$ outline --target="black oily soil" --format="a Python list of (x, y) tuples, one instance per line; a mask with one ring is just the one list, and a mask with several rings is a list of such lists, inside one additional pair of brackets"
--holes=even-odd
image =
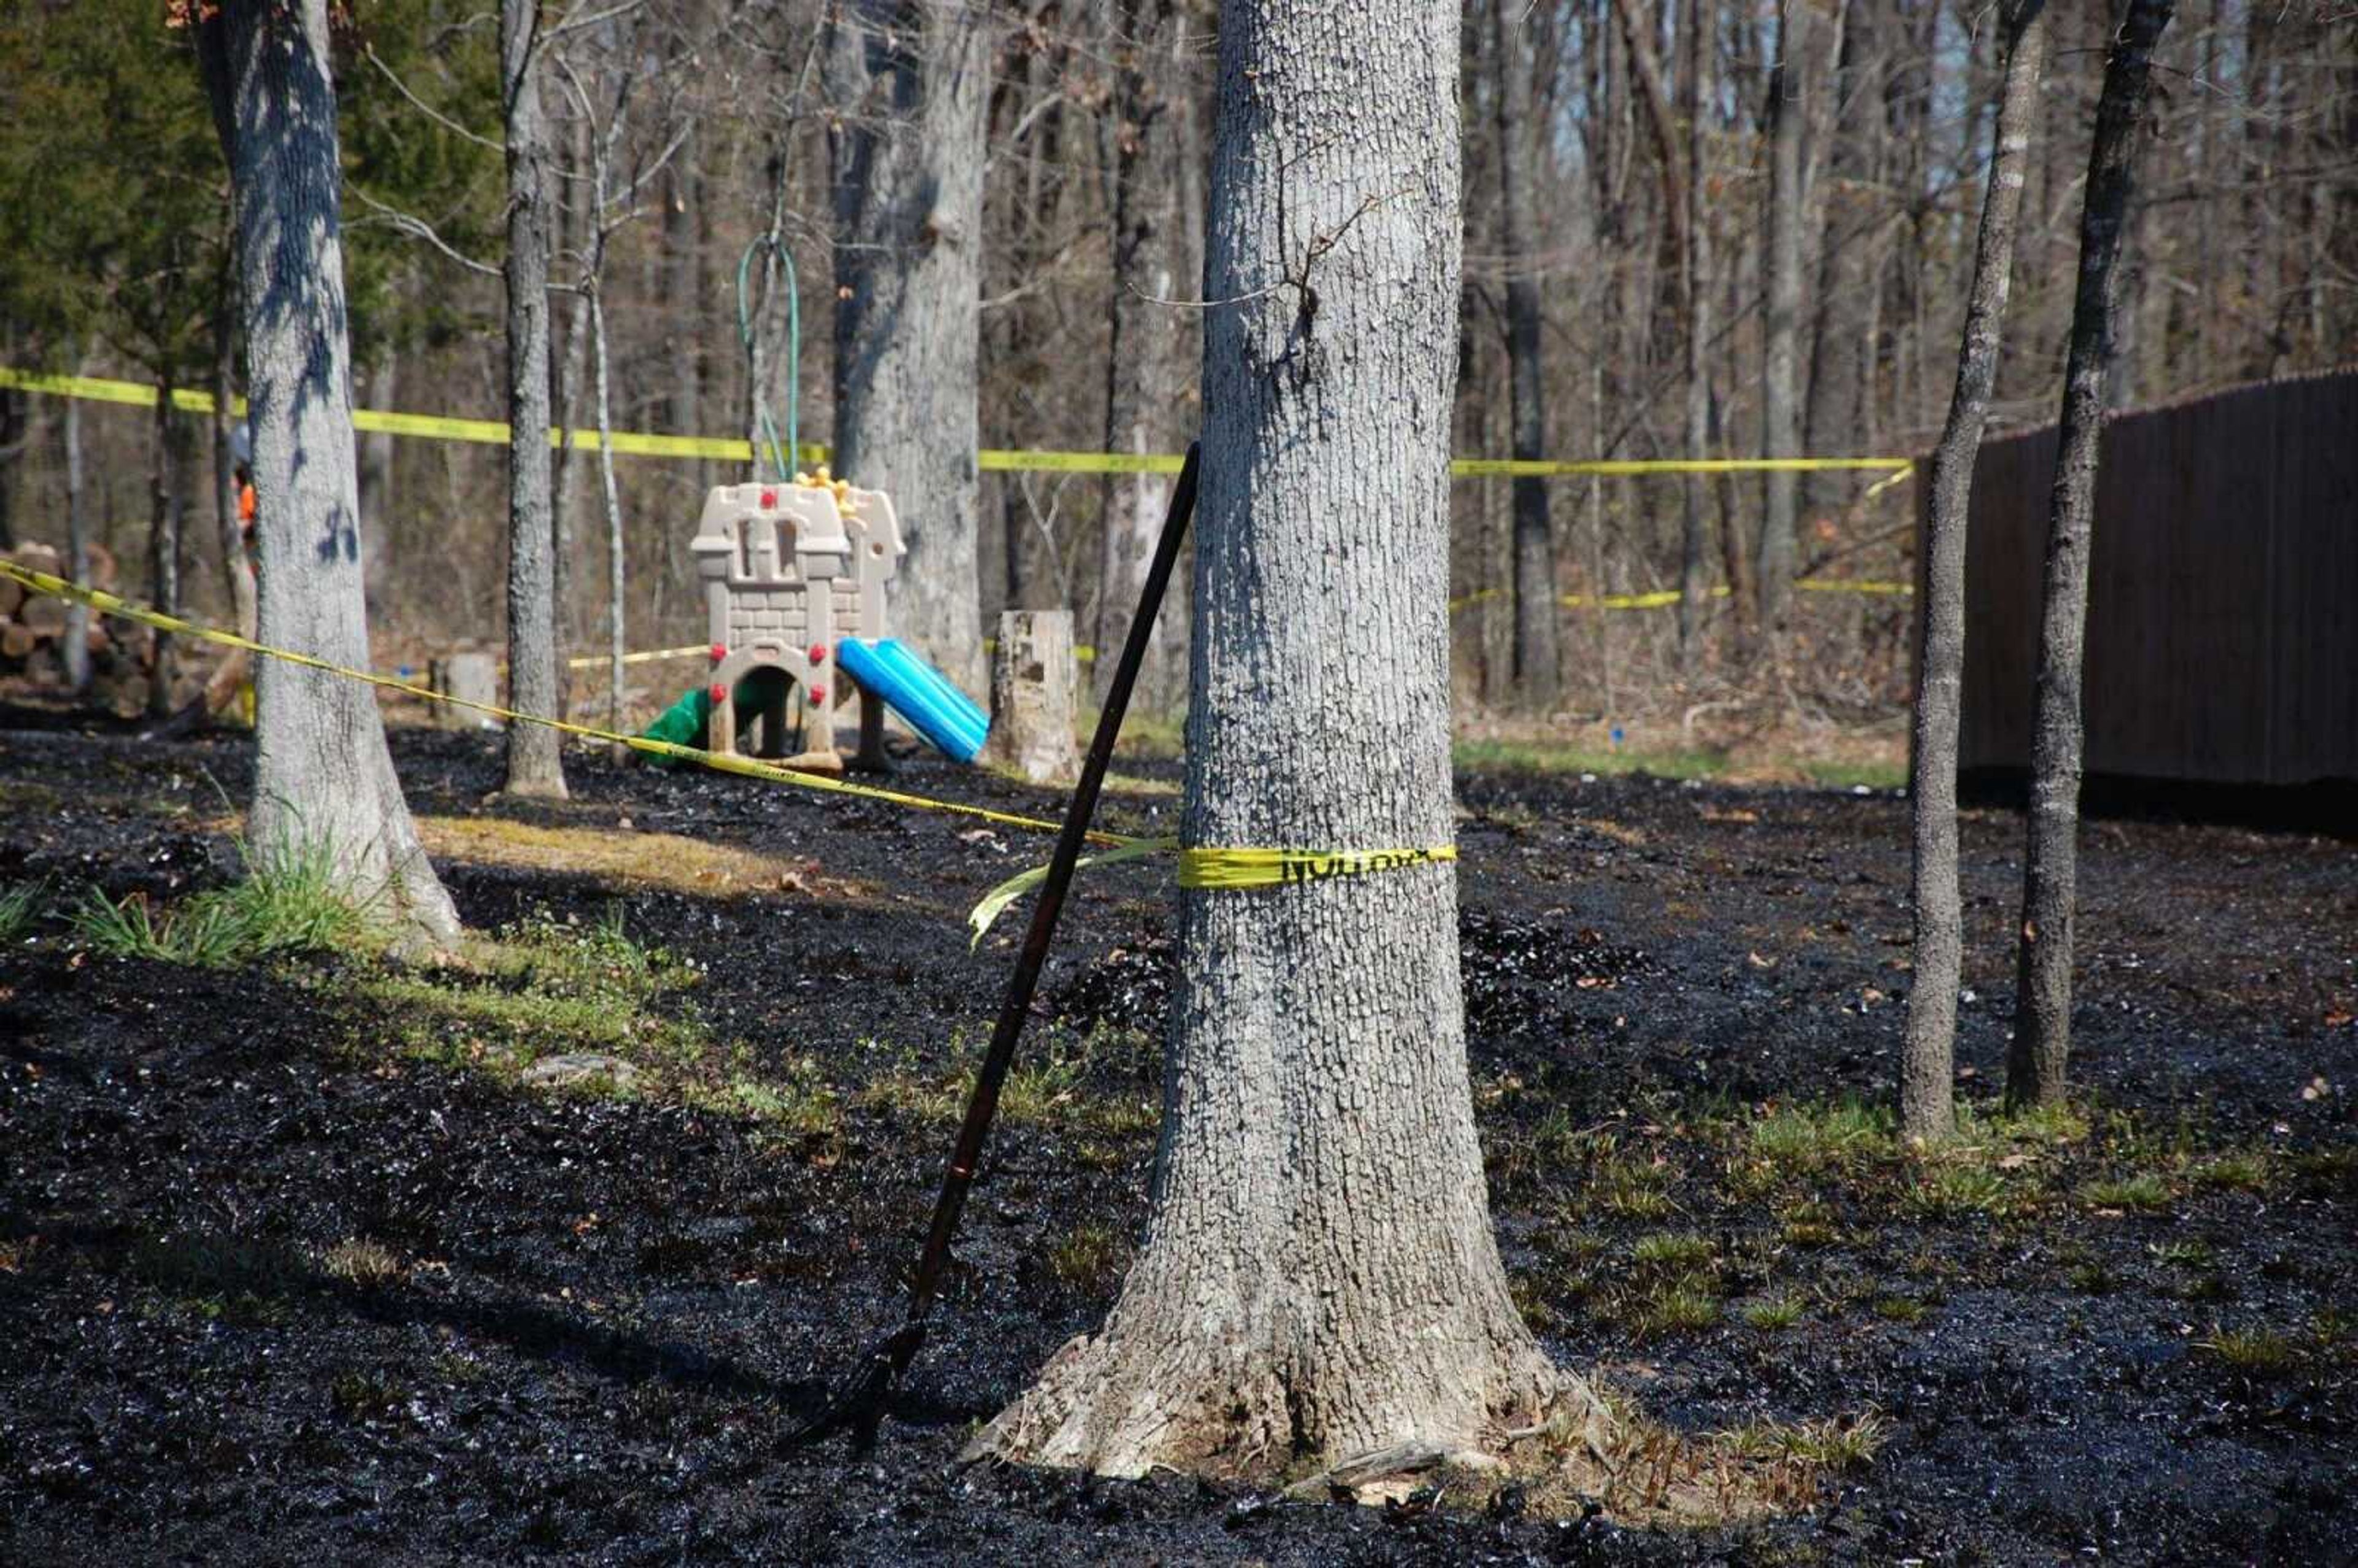
[[(1132, 1234), (1144, 1217), (1149, 1139), (1109, 1166), (1052, 1122), (1001, 1130), (962, 1232), (956, 1286), (873, 1453), (779, 1444), (895, 1309), (949, 1130), (857, 1098), (886, 1059), (945, 1077), (986, 1029), (1011, 957), (1011, 925), (969, 954), (961, 915), (979, 893), (1046, 849), (1021, 833), (752, 784), (573, 758), (574, 802), (517, 812), (526, 819), (694, 836), (816, 864), (868, 890), (854, 900), (783, 886), (700, 896), (461, 861), (441, 867), (469, 923), (490, 927), (535, 909), (594, 921), (620, 897), (633, 933), (710, 965), (696, 1000), (716, 1033), (778, 1064), (807, 1058), (847, 1095), (841, 1136), (821, 1145), (679, 1106), (517, 1093), (366, 1048), (381, 1022), (355, 1013), (335, 957), (229, 975), (77, 955), (55, 923), (0, 974), (0, 1562), (1512, 1563), (2348, 1561), (2358, 1532), (2358, 1395), (2346, 1346), (2285, 1375), (2234, 1374), (2192, 1348), (2219, 1320), (2290, 1324), (2358, 1309), (2349, 1184), (2189, 1196), (2176, 1222), (2083, 1218), (1997, 1253), (1961, 1227), (1847, 1213), (1863, 1276), (1939, 1281), (1931, 1317), (1909, 1326), (1854, 1311), (1769, 1337), (1737, 1323), (1656, 1341), (1568, 1311), (1544, 1336), (1566, 1365), (1600, 1368), (1651, 1417), (1692, 1432), (1875, 1407), (1890, 1428), (1882, 1454), (1792, 1517), (1728, 1530), (1638, 1530), (1466, 1507), (1422, 1515), (1279, 1501), (1244, 1487), (1164, 1476), (1127, 1484), (952, 1463), (965, 1434), (1106, 1309), (1115, 1281), (1066, 1285), (1046, 1260), (1081, 1225)], [(1716, 1155), (1682, 1124), (1779, 1096), (1889, 1098), (1905, 990), (1906, 806), (1891, 797), (1488, 773), (1461, 780), (1462, 969), (1502, 1249), (1519, 1270), (1546, 1258), (1565, 1223), (1590, 1223), (1615, 1246), (1660, 1225), (1562, 1214), (1562, 1194), (1505, 1157), (1543, 1120), (1605, 1128), (1685, 1179)], [(2074, 1074), (2104, 1108), (2312, 1154), (2352, 1149), (2353, 854), (2327, 839), (2158, 822), (2089, 826)], [(170, 896), (224, 874), (217, 789), (243, 796), (250, 758), (231, 741), (157, 746), (62, 729), (0, 737), (0, 881)], [(1134, 865), (1082, 876), (1044, 993), (1044, 1013), (1153, 1035), (1167, 1016), (1174, 965), (1163, 876)], [(1969, 956), (1960, 1046), (1967, 1099), (1984, 1099), (2002, 1070), (2019, 818), (1990, 812), (1964, 823)], [(499, 779), (494, 740), (402, 732), (395, 753), (420, 811), (476, 816)], [(2146, 1278), (2152, 1245), (2191, 1228), (2217, 1251), (2234, 1298), (2199, 1305), (2151, 1290), (2074, 1291), (2070, 1255)], [(903, 785), (1053, 816), (1054, 798), (912, 759)], [(1131, 1035), (1087, 1057), (1095, 1090), (1152, 1097), (1152, 1048)], [(397, 1279), (359, 1286), (327, 1272), (321, 1252), (357, 1236), (403, 1260)], [(1767, 1210), (1714, 1212), (1732, 1257), (1780, 1225)], [(1169, 797), (1109, 802), (1114, 827), (1166, 827)]]

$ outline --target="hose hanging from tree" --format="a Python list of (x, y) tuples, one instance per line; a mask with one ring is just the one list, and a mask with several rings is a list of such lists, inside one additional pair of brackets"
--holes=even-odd
[[(799, 357), (800, 333), (797, 276), (791, 253), (780, 235), (776, 214), (769, 230), (753, 240), (741, 256), (735, 283), (741, 341), (748, 358), (750, 387), (758, 439), (754, 444), (757, 462), (765, 445), (773, 478), (782, 482), (791, 479), (799, 450)], [(783, 449), (761, 375), (754, 313), (748, 300), (748, 278), (753, 257), (766, 250), (784, 269), (787, 314), (786, 431)], [(769, 264), (765, 264), (764, 281), (766, 293)]]

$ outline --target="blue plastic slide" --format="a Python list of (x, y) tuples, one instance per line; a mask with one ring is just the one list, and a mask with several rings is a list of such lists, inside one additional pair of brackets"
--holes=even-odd
[(935, 668), (891, 637), (872, 642), (846, 637), (838, 643), (838, 658), (844, 672), (908, 721), (914, 729), (945, 754), (960, 762), (970, 762), (984, 744), (989, 726), (988, 715)]

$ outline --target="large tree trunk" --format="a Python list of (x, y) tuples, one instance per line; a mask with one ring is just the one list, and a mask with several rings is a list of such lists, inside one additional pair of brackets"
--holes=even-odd
[[(1497, 107), (1512, 423), (1512, 457), (1531, 461), (1546, 456), (1547, 440), (1542, 357), (1542, 323), (1531, 230), (1535, 201), (1529, 140), (1534, 130), (1530, 59), (1517, 37), (1508, 10), (1527, 11), (1517, 0), (1491, 0), (1498, 78)], [(1513, 481), (1513, 696), (1518, 706), (1543, 715), (1556, 707), (1561, 679), (1557, 572), (1546, 479), (1528, 477)]]
[[(506, 261), (509, 444), (507, 611), (508, 704), (519, 712), (553, 717), (559, 714), (552, 492), (548, 274), (552, 228), (546, 178), (550, 144), (540, 85), (543, 61), (536, 0), (502, 0), (500, 17), (508, 187)], [(557, 732), (541, 725), (510, 724), (506, 736), (505, 790), (518, 795), (564, 797), (567, 794)]]
[(2134, 0), (2108, 51), (2086, 182), (2079, 263), (2045, 564), (2032, 753), (2032, 785), (2018, 957), (2015, 1032), (2007, 1057), (2006, 1100), (2011, 1105), (2060, 1103), (2063, 1097), (2070, 1035), (2078, 803), (2082, 761), (2082, 665), (2096, 477), (2115, 306), (2115, 268), (2132, 187), (2135, 143), (2147, 92), (2153, 50), (2173, 11), (2173, 0)]
[(838, 119), (830, 135), (837, 234), (835, 461), (843, 478), (892, 493), (908, 551), (892, 588), (893, 633), (924, 651), (952, 682), (969, 691), (983, 690), (976, 470), (979, 263), (983, 133), (990, 50), (984, 12), (949, 0), (843, 0), (827, 46), (828, 78)]
[(1900, 1090), (1903, 1131), (1910, 1139), (1937, 1143), (1953, 1134), (1953, 1037), (1962, 959), (1956, 777), (1964, 635), (1964, 570), (1971, 487), (1977, 453), (1997, 371), (2030, 135), (2037, 116), (2047, 37), (2043, 0), (2015, 0), (2002, 16), (2006, 65), (1952, 400), (1942, 436), (1931, 462), (1919, 684), (1913, 715), (1913, 964)]
[[(1774, 459), (1799, 457), (1798, 328), (1801, 286), (1801, 237), (1803, 211), (1801, 142), (1805, 111), (1801, 99), (1811, 0), (1779, 0), (1778, 54), (1771, 71), (1768, 99), (1769, 169), (1764, 269), (1763, 456)], [(1760, 622), (1771, 634), (1781, 628), (1794, 573), (1798, 475), (1789, 470), (1764, 474), (1764, 505), (1757, 562)]]
[[(1193, 313), (1162, 301), (1192, 294), (1198, 274), (1181, 211), (1182, 168), (1192, 106), (1160, 92), (1152, 62), (1184, 49), (1184, 24), (1172, 0), (1109, 0), (1116, 29), (1113, 112), (1099, 122), (1111, 227), (1106, 449), (1123, 454), (1173, 451), (1184, 446), (1191, 423), (1190, 376), (1197, 336)], [(1143, 587), (1174, 476), (1139, 473), (1107, 475), (1101, 489), (1103, 520), (1095, 620), (1092, 687), (1101, 703)], [(1133, 694), (1132, 707), (1151, 714), (1175, 710), (1185, 696), (1187, 620), (1184, 594), (1167, 596)]]
[[(209, 93), (233, 178), (250, 371), (253, 470), (259, 502), (260, 641), (350, 667), (368, 668), (340, 222), (340, 169), (325, 0), (233, 0), (198, 28)], [(423, 852), (395, 773), (373, 687), (272, 658), (258, 669), (259, 723), (254, 793), (247, 827), (247, 852), (259, 866), (316, 853), (329, 859), (339, 889), (387, 919), (440, 939), (457, 934), (457, 914)]]
[[(1350, 849), (1441, 845), (1451, 836), (1446, 601), (1448, 450), (1460, 246), (1456, 8), (1430, 0), (1405, 10), (1232, 0), (1223, 7), (1206, 295), (1226, 301), (1206, 320), (1205, 480), (1198, 544), (1184, 838), (1192, 846), (1312, 845)], [(1146, 1245), (1104, 1327), (1060, 1350), (1033, 1390), (979, 1434), (978, 1450), (1134, 1476), (1154, 1465), (1258, 1474), (1413, 1441), (1480, 1451), (1579, 1388), (1552, 1368), (1514, 1312), (1493, 1243), (1469, 1099), (1450, 870), (1437, 863), (1371, 876), (1182, 896), (1182, 979), (1164, 1075), (1164, 1115)]]

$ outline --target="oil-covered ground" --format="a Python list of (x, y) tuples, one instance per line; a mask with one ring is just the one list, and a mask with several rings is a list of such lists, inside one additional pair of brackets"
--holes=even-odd
[[(1172, 1476), (1127, 1485), (953, 1464), (963, 1435), (1109, 1303), (1142, 1216), (1168, 972), (1167, 884), (1151, 866), (1085, 873), (959, 1246), (955, 1291), (874, 1451), (780, 1446), (861, 1344), (890, 1323), (1018, 922), (968, 952), (967, 906), (1045, 846), (1024, 833), (743, 781), (573, 757), (569, 805), (499, 806), (495, 739), (404, 730), (396, 757), (445, 878), (478, 939), (445, 964), (395, 964), (339, 925), (225, 902), (249, 752), (234, 738), (168, 744), (31, 722), (14, 712), (0, 754), (0, 1562), (1194, 1562), (2326, 1563), (2358, 1559), (2358, 849), (2329, 837), (2120, 819), (2086, 828), (2073, 1112), (2009, 1122), (1994, 1107), (2009, 1007), (2019, 818), (1996, 811), (1966, 821), (1970, 958), (1960, 1049), (1968, 1137), (1937, 1160), (1899, 1150), (1885, 1116), (1907, 991), (1905, 804), (1895, 797), (1500, 772), (1461, 779), (1462, 934), (1471, 1056), (1498, 1222), (1520, 1300), (1562, 1362), (1595, 1372), (1628, 1414), (1618, 1471), (1586, 1507), (1537, 1486), (1455, 1483), (1385, 1508), (1314, 1503)], [(1052, 796), (916, 762), (904, 786), (1053, 813)], [(1140, 762), (1109, 806), (1114, 827), (1169, 820), (1174, 768)]]

